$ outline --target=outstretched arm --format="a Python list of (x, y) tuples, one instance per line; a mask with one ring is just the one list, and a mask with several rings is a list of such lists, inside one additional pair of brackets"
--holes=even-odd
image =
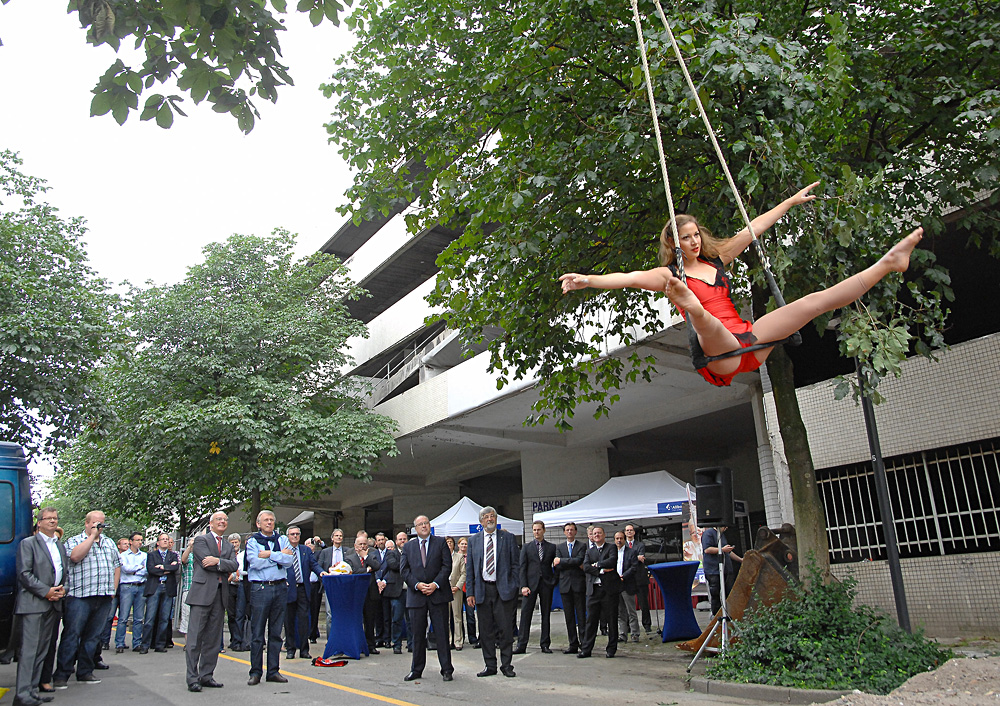
[[(817, 197), (809, 192), (821, 183), (816, 182), (806, 187), (768, 211), (750, 221), (754, 233), (758, 236), (771, 227), (794, 206), (813, 201)], [(732, 238), (723, 242), (719, 249), (720, 258), (724, 264), (728, 264), (742, 253), (752, 243), (752, 238), (748, 229), (744, 228)]]
[(667, 268), (660, 267), (649, 270), (620, 273), (614, 273), (603, 275), (583, 275), (575, 273), (566, 273), (559, 278), (562, 287), (563, 293), (588, 287), (608, 290), (613, 289), (636, 288), (660, 292), (664, 291), (667, 280)]

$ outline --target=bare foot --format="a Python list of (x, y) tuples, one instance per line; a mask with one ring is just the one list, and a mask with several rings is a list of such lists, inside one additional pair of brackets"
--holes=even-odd
[(694, 293), (687, 287), (685, 283), (669, 272), (668, 274), (665, 291), (668, 298), (675, 307), (690, 314), (697, 316), (704, 312), (703, 306)]
[(912, 252), (923, 237), (923, 227), (918, 227), (889, 250), (883, 257), (883, 262), (891, 269), (889, 271), (904, 272), (908, 269), (910, 257)]

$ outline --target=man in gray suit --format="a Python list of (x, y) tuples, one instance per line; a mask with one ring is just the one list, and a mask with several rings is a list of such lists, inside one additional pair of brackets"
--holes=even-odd
[(200, 692), (204, 688), (220, 688), (224, 685), (214, 680), (214, 674), (221, 645), (226, 601), (228, 596), (228, 576), (238, 568), (234, 549), (225, 536), (228, 525), (228, 515), (220, 511), (211, 515), (210, 524), (211, 532), (196, 537), (193, 542), (193, 577), (186, 601), (190, 608), (186, 654), (186, 679), (189, 691)]
[(485, 677), (497, 674), (496, 637), (499, 633), (500, 671), (507, 677), (517, 676), (511, 664), (513, 652), (513, 614), (516, 597), (520, 591), (519, 574), (519, 550), (514, 535), (497, 527), (497, 511), (488, 505), (480, 511), (481, 531), (470, 538), (467, 559), (467, 603), (469, 607), (477, 607), (480, 623), (480, 643), (484, 658), (485, 667), (476, 677)]
[(58, 619), (62, 612), (65, 590), (63, 584), (69, 570), (68, 556), (55, 534), (58, 523), (58, 511), (51, 507), (41, 508), (38, 517), (38, 533), (22, 540), (18, 548), (16, 567), (19, 585), (16, 601), (15, 614), (22, 617), (21, 649), (16, 680), (15, 706), (36, 706), (53, 698), (40, 696), (37, 691), (42, 668)]

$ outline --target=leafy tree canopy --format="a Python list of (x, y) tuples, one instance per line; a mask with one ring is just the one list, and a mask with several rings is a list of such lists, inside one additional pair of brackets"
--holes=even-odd
[[(431, 301), (443, 307), (448, 324), (478, 338), (486, 326), (501, 326), (507, 334), (491, 343), (492, 365), (502, 380), (538, 373), (542, 395), (534, 421), (552, 418), (564, 429), (578, 404), (589, 401), (603, 414), (623, 380), (651, 373), (649, 359), (603, 357), (605, 334), (633, 343), (660, 328), (644, 293), (614, 291), (562, 297), (554, 279), (562, 272), (627, 271), (653, 265), (666, 207), (631, 15), (623, 2), (543, 0), (398, 0), (389, 3), (369, 0), (347, 18), (359, 40), (325, 90), (337, 100), (328, 132), (358, 173), (346, 210), (362, 220), (387, 211), (395, 199), (418, 200), (409, 216), (414, 229), (436, 223), (467, 226), (464, 233), (440, 258), (441, 274)], [(826, 199), (796, 210), (776, 230), (782, 246), (770, 251), (788, 300), (833, 283), (872, 262), (916, 220), (940, 228), (942, 214), (970, 205), (996, 186), (1000, 129), (1000, 57), (994, 46), (1000, 25), (994, 2), (712, 1), (668, 5), (667, 13), (751, 211), (760, 213), (803, 185), (818, 179)], [(653, 81), (678, 210), (696, 213), (718, 234), (735, 232), (741, 225), (672, 52), (649, 2), (642, 3)], [(838, 336), (845, 354), (863, 353), (879, 375), (895, 372), (911, 345), (924, 354), (939, 344), (950, 280), (923, 250), (907, 283), (890, 276), (855, 310), (844, 312)], [(407, 159), (420, 159), (427, 170), (403, 174)], [(580, 335), (590, 325), (602, 332), (590, 340)]]
[[(282, 15), (288, 14), (288, 0), (69, 0), (67, 12), (77, 14), (90, 44), (106, 44), (118, 51), (123, 42), (133, 41), (142, 64), (129, 66), (120, 58), (111, 65), (94, 87), (91, 115), (111, 114), (122, 125), (132, 111), (141, 111), (140, 120), (155, 120), (160, 127), (170, 128), (176, 114), (184, 117), (181, 94), (147, 93), (156, 86), (169, 86), (189, 95), (196, 104), (207, 100), (215, 111), (232, 115), (246, 134), (252, 130), (259, 113), (254, 103), (255, 97), (276, 103), (279, 87), (294, 84), (287, 65), (282, 64), (279, 34), (284, 29)], [(314, 27), (327, 20), (339, 25), (339, 17), (351, 0), (293, 0), (295, 11), (307, 13)], [(147, 94), (141, 110), (138, 101)]]
[(0, 438), (23, 445), (30, 453), (56, 451), (88, 425), (99, 425), (106, 414), (100, 396), (93, 393), (93, 370), (114, 340), (111, 320), (119, 299), (109, 292), (108, 283), (90, 268), (82, 242), (86, 229), (82, 218), (61, 219), (56, 209), (40, 200), (47, 189), (43, 180), (20, 173), (21, 161), (14, 152), (2, 151), (0, 155), (0, 187), (4, 195), (0, 207)]
[(348, 337), (366, 335), (363, 324), (350, 318), (344, 302), (360, 294), (336, 259), (323, 254), (296, 261), (292, 255), (294, 237), (278, 230), (271, 238), (234, 235), (227, 241), (205, 247), (205, 262), (191, 268), (186, 279), (177, 285), (132, 291), (127, 312), (127, 326), (131, 339), (130, 351), (109, 365), (102, 385), (119, 420), (109, 434), (86, 438), (60, 460), (77, 485), (102, 485), (106, 507), (115, 504), (170, 527), (179, 518), (182, 525), (211, 509), (251, 500), (254, 514), (262, 503), (275, 503), (288, 496), (313, 497), (330, 490), (344, 476), (367, 478), (383, 453), (395, 453), (391, 419), (372, 413), (357, 400), (351, 381), (340, 373), (350, 361), (344, 351)]

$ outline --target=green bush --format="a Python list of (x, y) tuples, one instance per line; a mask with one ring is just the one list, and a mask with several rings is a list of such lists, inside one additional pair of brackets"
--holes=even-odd
[(909, 634), (899, 628), (887, 615), (868, 606), (855, 603), (857, 580), (849, 578), (841, 582), (810, 579), (792, 586), (783, 600), (769, 607), (758, 607), (748, 611), (737, 625), (739, 634), (725, 654), (710, 663), (706, 673), (709, 678), (733, 682), (768, 684), (800, 688), (847, 690), (854, 689), (877, 694), (886, 694), (914, 675), (937, 667), (952, 656), (918, 632)]

